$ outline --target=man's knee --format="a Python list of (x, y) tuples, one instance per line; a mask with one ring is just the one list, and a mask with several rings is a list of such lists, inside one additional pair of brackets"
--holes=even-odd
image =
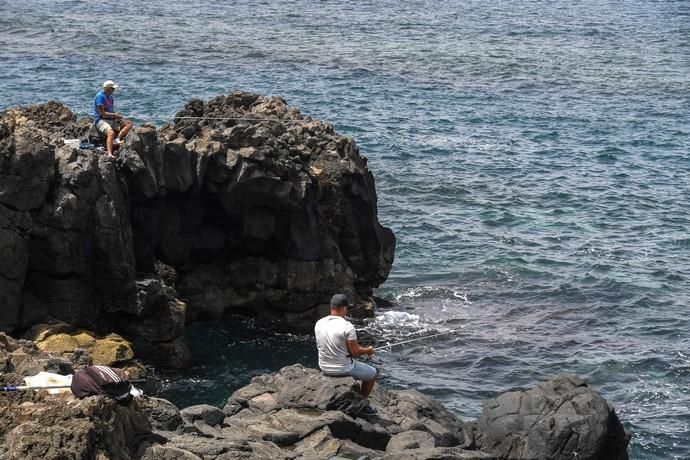
[(355, 366), (351, 373), (352, 376), (364, 382), (371, 382), (375, 381), (378, 375), (378, 370), (374, 367), (364, 363), (356, 362)]
[(115, 131), (111, 128), (107, 130), (106, 131), (106, 136), (109, 138), (113, 137), (115, 135)]

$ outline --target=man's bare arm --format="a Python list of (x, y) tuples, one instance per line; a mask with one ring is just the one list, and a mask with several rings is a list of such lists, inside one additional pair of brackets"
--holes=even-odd
[(356, 357), (366, 355), (371, 355), (374, 353), (374, 349), (372, 346), (364, 347), (360, 346), (356, 340), (347, 340), (347, 345), (349, 353), (350, 351), (351, 356)]
[(97, 107), (98, 112), (102, 118), (105, 118), (109, 116), (115, 119), (117, 119), (122, 118), (120, 114), (116, 112), (110, 113), (105, 111), (105, 109), (103, 105), (99, 104)]

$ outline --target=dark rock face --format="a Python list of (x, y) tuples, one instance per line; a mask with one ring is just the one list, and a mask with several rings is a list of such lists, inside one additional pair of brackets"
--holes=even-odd
[(158, 129), (145, 125), (132, 132), (115, 163), (93, 150), (82, 150), (63, 144), (63, 138), (86, 138), (91, 127), (89, 119), (78, 120), (68, 108), (56, 102), (0, 113), (0, 301), (3, 305), (0, 330), (10, 331), (55, 319), (101, 333), (116, 331), (134, 342), (138, 355), (161, 364), (182, 365), (190, 358), (182, 333), (185, 322), (201, 318), (216, 318), (227, 312), (243, 313), (290, 330), (310, 330), (334, 292), (344, 292), (364, 305), (371, 305), (370, 290), (385, 280), (392, 265), (395, 242), (392, 232), (378, 224), (374, 180), (353, 140), (336, 134), (331, 125), (303, 116), (279, 98), (237, 93), (204, 101), (191, 101), (179, 115), (174, 124)]
[(56, 148), (57, 139), (84, 131), (84, 122), (78, 123), (68, 108), (56, 103), (49, 103), (34, 108), (9, 110), (0, 120), (0, 218), (3, 252), (8, 252), (7, 267), (0, 265), (0, 283), (10, 286), (0, 291), (6, 299), (10, 315), (0, 318), (0, 329), (9, 330), (50, 318), (58, 318), (70, 323), (93, 326), (104, 312), (132, 310), (137, 289), (134, 284), (135, 270), (131, 228), (128, 223), (129, 205), (113, 164), (94, 154), (65, 146)]
[(123, 171), (132, 195), (132, 216), (138, 268), (152, 271), (157, 259), (178, 269), (177, 290), (188, 305), (187, 317), (217, 317), (229, 310), (251, 312), (261, 320), (277, 321), (292, 328), (310, 329), (318, 317), (317, 306), (325, 304), (334, 292), (343, 290), (357, 299), (367, 299), (373, 287), (385, 281), (392, 264), (395, 240), (391, 232), (379, 224), (376, 217), (376, 196), (373, 178), (353, 141), (336, 134), (330, 125), (301, 116), (297, 110), (288, 108), (284, 100), (239, 93), (205, 102), (192, 100), (179, 115), (175, 123), (158, 131), (144, 126), (132, 137), (124, 154)]
[(527, 391), (506, 393), (485, 403), (482, 415), (478, 420), (479, 446), (501, 458), (532, 458), (555, 459), (561, 458), (616, 459), (628, 459), (626, 448), (629, 440), (614, 410), (601, 395), (587, 386), (581, 379), (571, 375), (560, 375)]

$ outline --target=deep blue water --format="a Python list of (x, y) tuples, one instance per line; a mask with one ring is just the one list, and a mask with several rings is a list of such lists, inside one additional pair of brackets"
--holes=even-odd
[[(416, 388), (439, 399), (464, 418), (477, 417), (483, 399), (567, 371), (583, 376), (613, 404), (632, 433), (631, 458), (690, 458), (690, 331), (688, 301), (690, 290), (690, 60), (690, 3), (686, 1), (387, 1), (182, 2), (178, 0), (135, 2), (33, 0), (25, 2), (0, 1), (0, 109), (57, 98), (84, 116), (90, 112), (93, 95), (105, 78), (121, 83), (115, 104), (138, 122), (164, 122), (193, 97), (207, 98), (237, 89), (282, 96), (305, 113), (332, 122), (338, 131), (355, 137), (377, 180), (380, 220), (398, 235), (395, 269), (377, 295), (400, 302), (403, 311), (383, 311), (365, 327), (392, 341), (455, 328), (457, 333), (380, 354), (376, 360), (389, 386)], [(218, 404), (252, 375), (300, 360), (314, 363), (310, 338), (262, 335), (232, 324), (195, 325), (190, 332), (200, 364), (180, 377), (170, 376), (168, 394), (179, 403), (210, 401)]]

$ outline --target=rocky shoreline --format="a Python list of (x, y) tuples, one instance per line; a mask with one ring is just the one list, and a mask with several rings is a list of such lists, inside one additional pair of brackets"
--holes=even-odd
[[(174, 367), (189, 364), (191, 357), (183, 334), (188, 323), (237, 313), (256, 318), (256, 323), (290, 331), (312, 331), (314, 322), (326, 312), (331, 294), (342, 291), (357, 302), (360, 315), (373, 313), (372, 290), (386, 280), (394, 259), (395, 235), (378, 222), (375, 183), (353, 139), (338, 135), (330, 125), (300, 114), (281, 98), (237, 93), (205, 101), (193, 100), (165, 127), (142, 125), (129, 135), (115, 162), (94, 149), (64, 142), (94, 136), (91, 119), (78, 119), (65, 105), (55, 102), (0, 112), (0, 384), (13, 385), (43, 370), (67, 375), (93, 363), (125, 368), (132, 379), (146, 376), (145, 363)], [(362, 418), (358, 384), (350, 378), (332, 378), (297, 364), (257, 378), (231, 395), (222, 409), (206, 405), (178, 408), (163, 399), (143, 397), (124, 407), (103, 396), (77, 400), (71, 395), (36, 392), (0, 393), (0, 459), (191, 459), (422, 459), (547, 458), (627, 459), (628, 436), (608, 402), (576, 376), (560, 375), (527, 390), (506, 393), (487, 402), (479, 419), (465, 422), (431, 399), (413, 390), (393, 391), (377, 386), (371, 398), (379, 414)]]
[(394, 260), (395, 235), (378, 222), (375, 181), (353, 139), (336, 134), (332, 126), (299, 113), (281, 98), (237, 93), (207, 101), (191, 100), (172, 122), (160, 128), (144, 124), (130, 133), (115, 163), (96, 150), (79, 148), (65, 139), (87, 139), (95, 134), (90, 117), (79, 119), (65, 106), (56, 102), (8, 110), (0, 114), (0, 254), (0, 302), (3, 306), (0, 331), (21, 334), (35, 324), (59, 322), (103, 336), (116, 332), (132, 343), (139, 357), (164, 366), (184, 366), (191, 359), (183, 335), (185, 324), (201, 319), (214, 319), (231, 313), (254, 317), (258, 323), (289, 331), (308, 331), (325, 310), (333, 292), (344, 292), (357, 301), (363, 315), (373, 310), (372, 289), (385, 281)]
[[(231, 394), (224, 408), (200, 405), (179, 409), (166, 400), (143, 396), (123, 407), (104, 395), (77, 400), (70, 392), (51, 396), (45, 392), (0, 393), (0, 460), (33, 458), (54, 459), (228, 460), (233, 459), (399, 459), (420, 460), (443, 459), (627, 459), (627, 444), (629, 439), (613, 409), (604, 398), (574, 375), (559, 375), (528, 390), (508, 392), (485, 402), (482, 415), (475, 421), (463, 421), (432, 399), (414, 390), (390, 390), (377, 386), (371, 399), (379, 414), (364, 417), (357, 414), (362, 405), (357, 383), (350, 378), (332, 378), (298, 364), (253, 379), (251, 383)], [(45, 370), (69, 373), (83, 365), (84, 352), (70, 358), (54, 356), (41, 351), (30, 341), (14, 339), (0, 332), (0, 384), (18, 384), (23, 376)]]

